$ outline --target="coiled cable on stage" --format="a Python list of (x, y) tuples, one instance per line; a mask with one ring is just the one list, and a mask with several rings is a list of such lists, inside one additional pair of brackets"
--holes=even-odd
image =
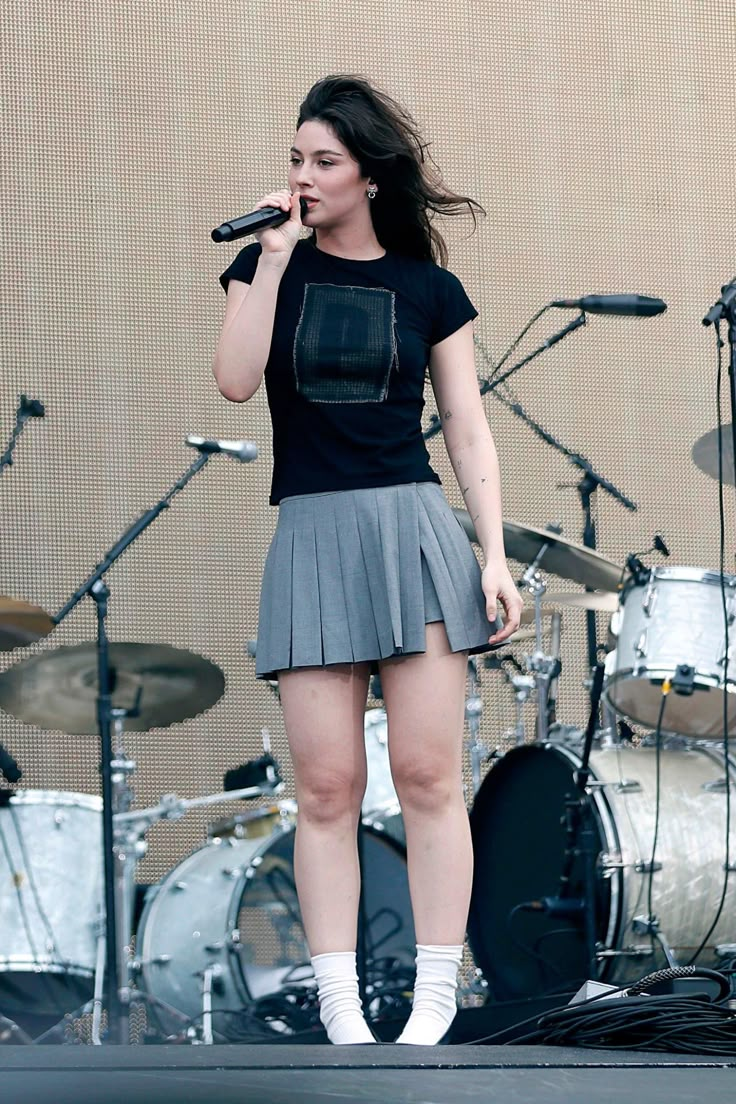
[[(631, 1051), (651, 1051), (732, 1057), (736, 1055), (736, 1009), (729, 1006), (730, 980), (718, 971), (696, 967), (681, 967), (661, 970), (643, 978), (632, 987), (613, 989), (603, 994), (558, 1008), (523, 1023), (536, 1023), (536, 1029), (521, 1036), (517, 1035), (520, 1024), (474, 1042), (479, 1043), (503, 1043), (509, 1031), (513, 1031), (512, 1045), (552, 1045), (592, 1049)], [(680, 979), (699, 979), (719, 985), (718, 997), (714, 1000), (706, 993), (651, 995), (648, 990)]]

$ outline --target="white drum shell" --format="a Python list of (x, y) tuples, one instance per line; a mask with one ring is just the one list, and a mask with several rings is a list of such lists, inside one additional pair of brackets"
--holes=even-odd
[(719, 574), (694, 567), (653, 568), (647, 584), (629, 587), (611, 624), (616, 648), (607, 657), (605, 694), (614, 709), (636, 722), (653, 729), (657, 725), (662, 699), (661, 687), (664, 680), (672, 678), (678, 666), (689, 665), (694, 671), (694, 692), (688, 696), (672, 692), (668, 696), (662, 719), (662, 730), (702, 739), (718, 739), (723, 733), (725, 703), (728, 711), (728, 734), (736, 733), (736, 660), (731, 642), (736, 642), (736, 577), (724, 576), (727, 613), (729, 620), (729, 658), (726, 675), (723, 601)]
[(28, 790), (16, 792), (0, 813), (0, 1008), (6, 1013), (29, 1012), (55, 1014), (72, 1010), (91, 996), (102, 907), (103, 872), (101, 798), (91, 795), (60, 791)]

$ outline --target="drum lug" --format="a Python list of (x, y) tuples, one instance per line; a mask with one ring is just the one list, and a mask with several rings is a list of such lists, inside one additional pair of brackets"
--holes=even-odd
[(701, 788), (707, 792), (720, 793), (724, 793), (727, 791), (728, 785), (726, 777), (725, 776), (702, 784)]
[(647, 642), (648, 633), (646, 629), (641, 634), (634, 649), (635, 655), (639, 658), (645, 657), (647, 653)]
[(642, 604), (642, 610), (646, 616), (651, 616), (656, 603), (657, 593), (655, 586), (656, 581), (654, 575), (650, 574)]
[(656, 873), (662, 870), (662, 863), (658, 861), (653, 861), (647, 860), (637, 862), (634, 867), (635, 871), (640, 874)]
[(224, 867), (222, 870), (222, 874), (226, 877), (232, 879), (236, 879), (240, 876), (242, 871), (240, 867), (236, 867), (232, 868), (228, 867)]
[(185, 891), (188, 887), (187, 882), (183, 881), (178, 881), (174, 883), (172, 888), (178, 891)]
[(171, 960), (171, 956), (167, 954), (160, 954), (162, 955), (155, 956), (150, 960), (151, 964), (158, 965), (166, 965), (170, 964)]
[(205, 945), (205, 950), (208, 952), (213, 954), (218, 953), (223, 950), (225, 941), (224, 940), (221, 940), (211, 943)]
[(613, 785), (614, 792), (618, 794), (633, 793), (638, 793), (642, 792), (642, 785), (635, 779), (621, 779)]
[(601, 871), (602, 877), (610, 879), (616, 871), (624, 869), (625, 865), (619, 852), (610, 853), (606, 852), (602, 852), (599, 857), (599, 866)]

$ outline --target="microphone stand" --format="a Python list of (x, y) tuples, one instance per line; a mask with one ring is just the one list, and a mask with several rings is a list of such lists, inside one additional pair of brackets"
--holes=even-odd
[[(517, 399), (511, 400), (499, 390), (500, 385), (515, 371), (585, 322), (585, 317), (583, 313), (528, 356), (508, 370), (502, 376), (481, 381), (481, 395), (490, 392), (531, 428), (538, 437), (564, 455), (570, 462), (584, 473), (576, 485), (583, 509), (583, 545), (593, 550), (597, 548), (597, 539), (593, 508), (594, 496), (599, 487), (605, 490), (630, 511), (636, 511), (638, 506), (609, 480), (595, 470), (589, 460), (579, 453), (570, 449), (528, 414)], [(594, 668), (598, 660), (597, 628), (595, 611), (586, 609), (586, 627), (588, 662), (589, 668)], [(481, 348), (482, 354), (487, 361), (487, 353)], [(585, 587), (589, 591), (595, 588)]]
[(100, 769), (102, 777), (102, 816), (103, 834), (106, 972), (108, 993), (108, 1013), (109, 1035), (113, 1041), (123, 1044), (129, 1043), (129, 1031), (125, 1012), (130, 1002), (129, 985), (119, 960), (116, 894), (115, 890), (117, 857), (115, 852), (112, 765), (114, 755), (112, 743), (113, 719), (117, 711), (112, 707), (113, 673), (110, 668), (106, 622), (110, 590), (102, 578), (129, 545), (168, 507), (172, 499), (212, 457), (210, 453), (201, 453), (190, 467), (156, 505), (146, 511), (120, 538), (52, 620), (58, 625), (87, 594), (95, 601), (97, 617), (97, 668), (98, 672), (97, 717), (100, 745)]
[(722, 342), (719, 323), (725, 314), (728, 326), (729, 360), (729, 391), (731, 410), (731, 441), (733, 454), (736, 458), (736, 276), (732, 281), (722, 287), (720, 299), (713, 305), (702, 320), (704, 326), (715, 324), (719, 347), (722, 347)]
[(44, 416), (43, 404), (37, 400), (28, 400), (25, 395), (21, 393), (15, 415), (15, 422), (8, 445), (0, 458), (0, 476), (13, 462), (13, 452), (26, 422), (32, 418), (40, 418)]

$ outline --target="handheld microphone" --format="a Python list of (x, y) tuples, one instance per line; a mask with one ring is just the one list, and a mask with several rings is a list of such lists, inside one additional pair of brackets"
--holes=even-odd
[[(211, 231), (211, 237), (214, 242), (232, 241), (281, 224), (290, 218), (290, 212), (285, 212), (281, 208), (265, 207), (254, 210), (246, 215), (231, 220), (222, 224)], [(305, 199), (300, 198), (300, 218), (304, 218), (308, 211), (308, 205)]]
[(575, 308), (589, 313), (610, 314), (614, 315), (648, 317), (663, 313), (667, 309), (667, 305), (662, 299), (636, 294), (612, 294), (610, 295), (591, 295), (576, 299), (562, 299), (553, 301), (550, 305), (554, 307)]
[(244, 463), (255, 460), (259, 454), (255, 442), (246, 441), (216, 440), (209, 440), (193, 434), (186, 437), (186, 444), (202, 453), (224, 453)]

